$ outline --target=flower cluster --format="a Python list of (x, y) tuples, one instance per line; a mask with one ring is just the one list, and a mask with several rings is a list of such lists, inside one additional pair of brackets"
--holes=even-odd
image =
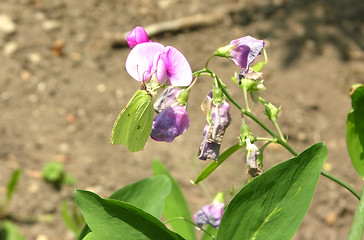
[(190, 125), (190, 121), (186, 110), (187, 106), (188, 92), (182, 90), (175, 87), (185, 87), (190, 85), (192, 81), (192, 71), (188, 62), (182, 53), (175, 48), (170, 46), (164, 47), (162, 44), (150, 41), (147, 34), (143, 27), (135, 27), (127, 36), (127, 40), (128, 44), (132, 50), (129, 54), (126, 61), (126, 69), (130, 76), (144, 84), (149, 84), (149, 89), (152, 94), (155, 89), (168, 85), (172, 86), (165, 90), (157, 100), (154, 105), (155, 110), (158, 114), (153, 120), (151, 138), (157, 141), (162, 141), (171, 142), (178, 136), (184, 133)]
[[(150, 134), (151, 138), (157, 141), (171, 142), (178, 136), (184, 133), (188, 128), (190, 124), (190, 119), (187, 113), (187, 104), (190, 88), (192, 81), (192, 71), (188, 62), (182, 53), (175, 48), (170, 46), (166, 47), (159, 43), (151, 41), (148, 37), (146, 30), (138, 26), (131, 31), (127, 36), (127, 42), (131, 49), (126, 61), (126, 69), (132, 78), (142, 83), (145, 89), (154, 97), (158, 88), (166, 88), (154, 103), (154, 109), (157, 114), (153, 119), (152, 130)], [(229, 125), (231, 121), (230, 112), (230, 107), (221, 89), (215, 82), (213, 91), (208, 94), (202, 106), (206, 114), (206, 123), (204, 129), (201, 143), (198, 154), (199, 159), (203, 160), (210, 159), (218, 161), (219, 157), (220, 146), (226, 129)], [(261, 73), (256, 72), (249, 67), (259, 54), (265, 45), (264, 41), (248, 36), (234, 40), (227, 46), (217, 49), (214, 55), (231, 59), (241, 68), (239, 79), (239, 84), (252, 94), (259, 90), (264, 89), (262, 77)]]

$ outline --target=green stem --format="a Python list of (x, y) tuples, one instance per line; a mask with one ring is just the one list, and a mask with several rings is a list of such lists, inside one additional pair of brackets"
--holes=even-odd
[(364, 188), (363, 186), (362, 193), (362, 197), (358, 207), (357, 206), (357, 210), (356, 210), (353, 222), (348, 238), (348, 240), (358, 240), (362, 239), (364, 226)]
[(280, 137), (280, 138), (284, 140), (284, 136), (280, 128), (276, 119), (274, 120), (272, 120), (272, 122), (278, 132), (278, 133)]
[(354, 188), (344, 181), (338, 178), (330, 173), (327, 172), (323, 170), (321, 171), (321, 175), (322, 175), (332, 180), (345, 188), (349, 191), (357, 198), (360, 200), (361, 198), (359, 192), (356, 190)]
[[(225, 95), (242, 113), (250, 118), (263, 128), (263, 129), (271, 135), (277, 143), (281, 145), (289, 151), (292, 155), (296, 156), (299, 154), (281, 137), (279, 137), (270, 129), (256, 117), (253, 113), (246, 110), (239, 104), (235, 101), (233, 97), (231, 96), (223, 85), (220, 79), (215, 75), (214, 77), (216, 78), (220, 87)], [(344, 181), (333, 175), (327, 172), (323, 171), (320, 174), (334, 181), (351, 192), (354, 196), (360, 199), (360, 195), (354, 188)]]
[(215, 54), (211, 56), (208, 60), (205, 65), (205, 69), (208, 69), (208, 65), (209, 63), (212, 59), (212, 58), (216, 56)]
[[(214, 72), (209, 69), (205, 68), (194, 73), (200, 74), (201, 73), (209, 73), (217, 82), (220, 88), (229, 101), (237, 107), (242, 113), (250, 118), (260, 126), (273, 137), (276, 142), (277, 143), (281, 145), (289, 151), (292, 155), (297, 156), (298, 154), (285, 140), (282, 133), (280, 133), (281, 136), (279, 137), (269, 128), (262, 122), (251, 112), (245, 109), (238, 103), (235, 100), (230, 94), (221, 80)], [(334, 181), (351, 192), (352, 194), (360, 200), (360, 195), (354, 188), (344, 181), (333, 175), (327, 172), (322, 170), (320, 174)]]
[(193, 222), (186, 219), (182, 217), (176, 217), (171, 219), (170, 219), (164, 222), (164, 224), (166, 224), (172, 221), (178, 220), (182, 220), (187, 222), (193, 225), (199, 229), (201, 230), (208, 235), (213, 239), (215, 239), (215, 236), (212, 235), (204, 229), (198, 225), (194, 223)]
[(275, 139), (262, 137), (257, 137), (256, 136), (255, 141), (266, 141), (271, 143), (274, 142), (275, 144), (276, 140)]
[(246, 107), (248, 112), (252, 112), (251, 111), (249, 107), (249, 103), (247, 93), (246, 87), (243, 87), (243, 91), (245, 102)]

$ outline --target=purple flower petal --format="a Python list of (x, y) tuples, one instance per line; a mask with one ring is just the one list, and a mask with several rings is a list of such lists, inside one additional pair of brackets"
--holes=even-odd
[(144, 28), (137, 26), (127, 35), (127, 42), (130, 48), (132, 49), (137, 45), (141, 43), (150, 42), (152, 41), (150, 40), (149, 40), (148, 36)]
[(135, 46), (130, 52), (127, 58), (125, 66), (127, 71), (131, 77), (140, 82), (147, 81), (150, 77), (153, 72), (152, 71), (153, 62), (155, 55), (159, 53), (164, 51), (164, 47), (161, 43), (150, 42), (148, 43), (142, 43)]
[(188, 86), (191, 84), (192, 80), (192, 71), (190, 66), (187, 60), (182, 53), (175, 48), (170, 46), (167, 46), (163, 54), (161, 54), (161, 57), (164, 61), (166, 65), (168, 74), (167, 77), (167, 83), (173, 86)]
[(250, 36), (247, 36), (231, 41), (230, 45), (234, 47), (231, 51), (230, 56), (235, 63), (242, 68), (241, 74), (244, 76), (249, 70), (249, 66), (257, 57), (259, 55), (265, 44), (263, 40), (258, 40)]
[(206, 205), (193, 216), (194, 220), (195, 221), (197, 225), (201, 226), (207, 223), (214, 227), (214, 228), (218, 228), (220, 224), (221, 220), (224, 210), (224, 203), (214, 202), (214, 203)]
[(174, 106), (166, 108), (154, 118), (152, 132), (150, 136), (155, 140), (158, 141), (172, 142), (176, 137), (184, 133), (188, 128), (190, 124), (190, 120), (187, 114), (186, 110), (186, 106), (182, 106), (174, 105)]
[(204, 128), (201, 144), (199, 150), (198, 156), (200, 160), (204, 160), (209, 159), (216, 161), (218, 161), (219, 156), (220, 144), (215, 142), (207, 137), (212, 134), (211, 133), (212, 129), (211, 129), (209, 124), (207, 122)]

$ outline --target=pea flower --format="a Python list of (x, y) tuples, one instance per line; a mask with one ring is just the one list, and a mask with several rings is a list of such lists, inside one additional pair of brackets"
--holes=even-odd
[(225, 57), (232, 59), (235, 63), (237, 65), (241, 68), (240, 76), (245, 79), (245, 74), (249, 73), (249, 66), (258, 56), (263, 48), (265, 44), (263, 40), (258, 40), (250, 36), (246, 36), (235, 40), (232, 40), (229, 45), (220, 48), (214, 53), (218, 56)]
[(194, 214), (193, 218), (197, 225), (201, 227), (205, 224), (210, 224), (212, 227), (217, 228), (219, 227), (224, 210), (224, 196), (222, 192), (221, 192), (217, 194), (212, 203), (207, 205), (203, 206), (201, 210)]
[(128, 34), (126, 40), (127, 38), (127, 42), (130, 48), (132, 49), (137, 45), (141, 43), (150, 42), (152, 41), (148, 38), (148, 37), (147, 33), (145, 29), (139, 26), (137, 26), (129, 33)]
[(186, 109), (188, 94), (186, 91), (182, 91), (174, 103), (163, 110), (153, 119), (152, 131), (150, 135), (153, 140), (160, 141), (171, 142), (178, 136), (184, 133), (188, 128), (190, 124), (190, 119), (187, 113)]
[(136, 80), (142, 82), (147, 82), (154, 79), (156, 79), (159, 85), (166, 84), (174, 86), (187, 86), (191, 84), (192, 80), (192, 70), (187, 60), (182, 53), (175, 48), (170, 46), (164, 47), (162, 44), (154, 42), (147, 42), (136, 45), (130, 52), (126, 61), (126, 69), (130, 76)]
[[(211, 91), (207, 96), (204, 105), (207, 105), (207, 122), (204, 128), (203, 135), (198, 155), (200, 160), (212, 159), (218, 162), (220, 145), (223, 139), (224, 134), (226, 129), (229, 125), (231, 121), (230, 113), (229, 112), (230, 106), (226, 101), (222, 99), (222, 95), (220, 95), (220, 90), (214, 89), (214, 95)], [(202, 107), (206, 109), (206, 106)]]

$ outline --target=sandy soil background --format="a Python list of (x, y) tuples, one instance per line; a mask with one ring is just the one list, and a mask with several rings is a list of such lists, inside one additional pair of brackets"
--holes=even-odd
[[(234, 1), (161, 0), (157, 1), (145, 0), (128, 1), (122, 0), (88, 1), (2, 0), (0, 6), (0, 194), (4, 195), (6, 182), (13, 170), (20, 167), (24, 172), (8, 213), (23, 219), (16, 223), (27, 239), (50, 239), (63, 240), (74, 239), (61, 219), (60, 210), (62, 200), (72, 201), (74, 188), (89, 189), (105, 197), (124, 185), (151, 175), (151, 159), (156, 158), (162, 160), (182, 186), (193, 212), (209, 202), (215, 193), (240, 187), (248, 178), (245, 172), (244, 153), (236, 153), (203, 184), (196, 186), (189, 183), (208, 164), (196, 158), (204, 123), (204, 116), (199, 105), (211, 88), (211, 80), (203, 77), (193, 89), (188, 109), (192, 123), (188, 131), (171, 143), (148, 141), (144, 151), (131, 154), (122, 146), (110, 145), (110, 135), (114, 120), (138, 87), (138, 83), (127, 74), (123, 65), (130, 49), (112, 47), (109, 36), (130, 30), (138, 25), (142, 26), (201, 13), (206, 13), (235, 4), (244, 5), (243, 10), (225, 17), (223, 21), (212, 26), (191, 28), (155, 36), (151, 40), (176, 47), (187, 57), (193, 70), (199, 70), (217, 47), (226, 45), (233, 39), (248, 35), (267, 41), (269, 63), (263, 70), (267, 89), (263, 94), (264, 98), (283, 108), (279, 120), (283, 131), (298, 152), (320, 141), (326, 142), (329, 152), (326, 167), (334, 174), (347, 181), (359, 190), (362, 182), (351, 165), (346, 149), (345, 136), (346, 113), (352, 108), (348, 94), (351, 85), (356, 82), (364, 83), (364, 14), (364, 4), (358, 0), (341, 1), (337, 0), (305, 1), (288, 0)], [(300, 228), (293, 239), (332, 240), (346, 239), (358, 201), (350, 193), (331, 181), (321, 177), (311, 206)], [(39, 178), (39, 172), (48, 161), (62, 161), (67, 172), (71, 173), (79, 180), (75, 186), (66, 186), (57, 190)], [(225, 60), (214, 60), (210, 65), (227, 83), (233, 96), (242, 101), (241, 92), (228, 81), (237, 68), (233, 63)], [(292, 157), (285, 150), (278, 147), (270, 147), (265, 153), (265, 166), (269, 167)], [(238, 111), (232, 111), (233, 122), (227, 131), (222, 150), (235, 143), (238, 135), (240, 121)], [(255, 124), (249, 123), (256, 136), (266, 136)], [(262, 108), (256, 107), (257, 116), (263, 117)], [(38, 221), (26, 221), (35, 217)]]

